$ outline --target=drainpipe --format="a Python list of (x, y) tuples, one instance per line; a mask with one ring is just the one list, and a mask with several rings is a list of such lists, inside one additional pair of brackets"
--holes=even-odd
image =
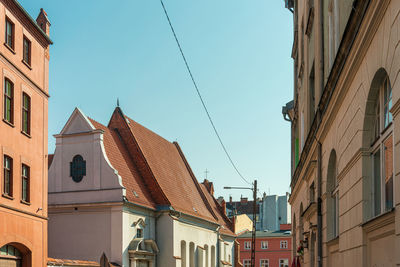
[[(322, 144), (317, 139), (318, 145), (318, 162), (317, 171), (318, 187), (317, 191), (318, 196), (317, 211), (317, 238), (318, 242), (317, 246), (318, 250), (318, 260), (317, 258), (318, 267), (322, 267), (323, 263), (322, 256), (323, 258), (322, 243)], [(318, 6), (318, 16), (319, 40), (319, 60), (318, 75), (320, 79), (319, 84), (320, 88), (320, 92), (319, 101), (323, 93), (324, 87), (324, 30), (323, 1), (314, 1)], [(321, 117), (321, 112), (319, 106), (317, 109), (317, 119), (320, 123)]]
[(317, 237), (318, 243), (318, 260), (317, 258), (318, 263), (318, 267), (322, 267), (322, 145), (318, 140), (318, 162), (317, 171), (318, 187), (317, 191), (318, 195), (317, 218), (318, 219), (317, 224), (317, 231), (318, 239)]
[(221, 267), (220, 256), (221, 252), (220, 254), (220, 226), (218, 226), (216, 230), (217, 236), (216, 256), (217, 263), (216, 266)]

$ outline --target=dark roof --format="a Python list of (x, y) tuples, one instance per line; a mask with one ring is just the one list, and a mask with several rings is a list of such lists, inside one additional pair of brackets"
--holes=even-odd
[[(236, 210), (236, 214), (253, 214), (253, 201), (248, 201), (244, 202), (238, 201), (236, 202), (226, 202), (226, 207), (231, 210), (234, 211)], [(257, 204), (256, 213), (259, 214), (260, 203), (258, 202)]]
[[(290, 237), (291, 235), (291, 231), (282, 230), (284, 231), (279, 230), (281, 231), (256, 231), (256, 238), (259, 237)], [(252, 236), (252, 232), (250, 231), (248, 231), (238, 236), (237, 238), (251, 238)]]

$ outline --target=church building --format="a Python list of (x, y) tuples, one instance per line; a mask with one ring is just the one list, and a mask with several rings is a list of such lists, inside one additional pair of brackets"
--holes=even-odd
[(159, 266), (200, 267), (233, 266), (235, 237), (232, 222), (227, 218), (224, 208), (214, 199), (212, 183), (206, 180), (202, 183), (198, 182), (177, 142), (170, 142), (124, 115), (120, 107), (116, 107), (107, 126), (103, 125), (88, 117), (80, 110), (76, 108), (60, 133), (56, 135), (56, 147), (54, 155), (49, 160), (49, 258), (96, 261), (104, 253), (114, 266)]

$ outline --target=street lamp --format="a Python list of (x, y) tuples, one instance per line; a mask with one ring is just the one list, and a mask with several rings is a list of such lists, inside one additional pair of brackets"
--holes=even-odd
[(223, 188), (226, 189), (245, 189), (252, 190), (253, 192), (253, 226), (252, 233), (251, 260), (251, 267), (255, 267), (255, 250), (256, 244), (255, 246), (256, 234), (256, 224), (257, 202), (256, 204), (257, 198), (257, 180), (254, 180), (253, 186), (252, 188), (248, 187), (229, 187), (227, 186)]

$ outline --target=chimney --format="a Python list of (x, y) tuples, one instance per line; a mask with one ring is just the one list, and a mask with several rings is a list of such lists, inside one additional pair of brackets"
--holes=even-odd
[(38, 25), (43, 31), (48, 36), (50, 36), (50, 27), (51, 25), (49, 20), (48, 19), (47, 14), (42, 7), (40, 10), (40, 12), (36, 20), (36, 21)]
[(232, 203), (232, 196), (230, 196), (229, 199), (229, 203)]
[(204, 179), (203, 183), (206, 187), (209, 193), (210, 193), (213, 197), (214, 193), (213, 183), (209, 181), (206, 179)]
[(222, 199), (221, 204), (221, 206), (223, 210), (224, 215), (226, 215), (226, 203), (224, 199)]

